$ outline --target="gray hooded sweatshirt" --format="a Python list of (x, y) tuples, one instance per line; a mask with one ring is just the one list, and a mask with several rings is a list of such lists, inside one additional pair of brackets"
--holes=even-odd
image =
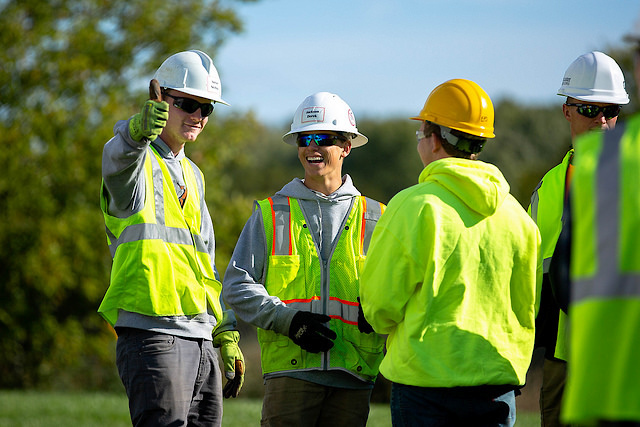
[[(257, 327), (288, 335), (291, 320), (298, 310), (287, 307), (278, 297), (269, 295), (264, 285), (265, 262), (268, 256), (262, 214), (257, 203), (256, 208), (244, 227), (226, 271), (223, 283), (223, 296), (226, 304), (235, 311), (236, 316)], [(295, 178), (275, 194), (298, 199), (321, 261), (321, 265), (328, 264), (356, 196), (361, 195), (353, 184), (349, 175), (344, 175), (342, 186), (332, 194), (325, 195), (305, 187), (303, 180)], [(369, 383), (343, 371), (289, 371), (264, 375), (266, 379), (281, 376), (288, 376), (330, 386), (359, 389), (373, 388), (373, 383)]]

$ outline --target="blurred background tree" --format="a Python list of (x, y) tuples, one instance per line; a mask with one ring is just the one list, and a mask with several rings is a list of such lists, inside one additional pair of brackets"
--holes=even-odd
[[(166, 56), (185, 49), (202, 49), (214, 57), (223, 40), (242, 31), (242, 26), (233, 9), (233, 0), (168, 0), (151, 4), (147, 1), (110, 2), (102, 0), (0, 0), (0, 146), (0, 296), (0, 388), (65, 388), (122, 390), (115, 368), (115, 334), (96, 312), (108, 284), (111, 264), (99, 204), (102, 146), (111, 136), (114, 123), (137, 112), (146, 96), (147, 81)], [(251, 112), (238, 111), (222, 119), (214, 115), (198, 142), (186, 146), (187, 153), (204, 171), (207, 188), (206, 198), (216, 227), (216, 265), (223, 276), (238, 236), (251, 212), (253, 200), (269, 196), (302, 172), (294, 147), (284, 144), (281, 138), (288, 129), (269, 127), (259, 122)], [(561, 112), (562, 97), (555, 105), (526, 107), (509, 100), (495, 100), (497, 138), (488, 142), (480, 158), (501, 167), (517, 199), (526, 207), (531, 193), (544, 173), (559, 162), (569, 146), (569, 128)], [(419, 124), (404, 117), (374, 118), (357, 114), (359, 130), (369, 137), (369, 144), (352, 152), (343, 167), (364, 194), (387, 203), (398, 191), (416, 183), (422, 166), (416, 152), (415, 132)], [(261, 391), (260, 366), (252, 329), (243, 324), (243, 342), (252, 358), (249, 366), (255, 387)], [(638, 105), (631, 70), (631, 52), (621, 50), (610, 53), (624, 68), (633, 104), (623, 109), (623, 118)], [(260, 391), (250, 392), (248, 380), (243, 396), (255, 396)]]

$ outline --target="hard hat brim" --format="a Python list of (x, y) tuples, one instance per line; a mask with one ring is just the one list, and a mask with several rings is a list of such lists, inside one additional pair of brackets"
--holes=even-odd
[(193, 89), (181, 87), (177, 87), (165, 86), (166, 88), (171, 89), (177, 90), (184, 93), (202, 98), (207, 99), (215, 103), (220, 103), (229, 106), (231, 105), (225, 101), (220, 97), (214, 96), (210, 93)]
[(576, 92), (566, 91), (562, 87), (558, 91), (557, 95), (567, 97), (573, 98), (577, 100), (588, 102), (610, 103), (612, 104), (625, 105), (629, 103), (631, 99), (627, 96), (625, 97), (615, 96), (609, 96), (600, 94), (596, 94), (591, 91), (583, 95)]
[(409, 117), (410, 120), (425, 121), (430, 121), (435, 124), (439, 126), (443, 126), (463, 132), (477, 137), (491, 139), (495, 138), (495, 133), (492, 131), (479, 129), (478, 127), (468, 127), (458, 126), (454, 124), (450, 124), (446, 125), (439, 123), (434, 120), (430, 120), (419, 116)]

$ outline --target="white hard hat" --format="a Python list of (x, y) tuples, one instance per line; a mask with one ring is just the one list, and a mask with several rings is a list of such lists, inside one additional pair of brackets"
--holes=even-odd
[(327, 92), (319, 92), (307, 97), (298, 107), (295, 113), (291, 127), (291, 131), (283, 136), (283, 141), (291, 145), (296, 145), (297, 133), (304, 132), (329, 131), (350, 133), (352, 136), (351, 142), (352, 148), (358, 147), (367, 143), (368, 139), (367, 137), (358, 132), (354, 115), (348, 104), (337, 95)]
[(174, 89), (192, 95), (211, 100), (218, 103), (229, 105), (221, 96), (221, 82), (217, 71), (211, 59), (206, 53), (196, 50), (187, 51), (176, 53), (165, 60), (155, 73), (154, 78), (158, 80), (160, 87)]
[(597, 102), (617, 104), (629, 104), (629, 97), (625, 89), (625, 82), (623, 73), (618, 64), (609, 56), (601, 52), (593, 51), (579, 57), (569, 66), (564, 75), (561, 86), (556, 94), (590, 102)]

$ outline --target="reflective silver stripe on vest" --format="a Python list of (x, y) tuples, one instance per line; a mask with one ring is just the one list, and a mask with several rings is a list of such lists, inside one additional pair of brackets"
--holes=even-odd
[[(328, 306), (327, 314), (333, 318), (338, 318), (341, 320), (351, 324), (357, 325), (358, 317), (358, 305), (335, 298), (331, 297)], [(311, 300), (295, 300), (283, 301), (287, 306), (298, 310), (309, 311), (314, 313), (323, 314), (323, 310), (322, 301), (318, 299), (313, 299)]]
[(290, 221), (291, 215), (290, 211), (289, 198), (285, 196), (276, 195), (270, 198), (272, 202), (272, 213), (274, 217), (274, 230), (272, 254), (275, 255), (290, 255), (291, 239), (291, 234)]
[(105, 224), (105, 231), (109, 240), (108, 248), (112, 257), (112, 259), (115, 255), (115, 250), (117, 249), (117, 245), (118, 245), (117, 239), (114, 234), (110, 231), (108, 227)]
[[(125, 228), (117, 242), (118, 245), (141, 240), (161, 240), (167, 243), (188, 245), (193, 246), (194, 242), (194, 238), (188, 229), (176, 228), (155, 224), (142, 223), (132, 225)], [(202, 239), (195, 239), (196, 247), (199, 252), (207, 252), (207, 249)]]
[(536, 224), (538, 223), (538, 214), (539, 198), (538, 191), (541, 187), (543, 183), (542, 179), (536, 187), (531, 197), (530, 203), (531, 217)]
[(165, 225), (164, 205), (163, 182), (163, 176), (161, 168), (158, 161), (151, 148), (147, 152), (147, 156), (150, 156), (152, 164), (153, 183), (156, 215), (156, 223), (160, 225)]
[[(109, 248), (113, 258), (117, 248), (120, 244), (143, 240), (150, 240), (154, 239), (161, 240), (167, 243), (193, 246), (195, 243), (196, 251), (201, 252), (208, 253), (208, 249), (201, 236), (194, 235), (186, 228), (165, 227), (163, 183), (163, 175), (157, 158), (153, 153), (151, 148), (149, 148), (146, 155), (150, 157), (152, 164), (152, 172), (154, 192), (154, 197), (156, 217), (156, 224), (143, 223), (131, 225), (126, 227), (118, 238), (109, 230), (105, 226), (108, 237), (111, 241)], [(194, 169), (194, 173), (198, 187), (199, 194), (203, 196), (203, 187), (202, 178), (198, 171)]]
[(596, 248), (598, 260), (598, 269), (594, 277), (576, 280), (572, 287), (572, 304), (588, 298), (608, 298), (633, 296), (640, 297), (640, 275), (633, 273), (623, 273), (619, 271), (618, 262), (619, 256), (620, 211), (620, 175), (622, 166), (621, 161), (621, 140), (625, 126), (622, 122), (611, 131), (605, 132), (602, 150), (597, 164), (595, 205), (596, 209)]
[(380, 203), (372, 199), (365, 197), (366, 203), (366, 210), (364, 214), (365, 223), (364, 224), (365, 230), (364, 230), (363, 253), (365, 255), (367, 254), (372, 234), (374, 230), (376, 224), (382, 213), (382, 208)]
[[(289, 198), (281, 195), (276, 195), (271, 197), (272, 205), (272, 212), (274, 219), (274, 233), (272, 255), (290, 255), (291, 239), (291, 229), (290, 224), (291, 218)], [(365, 196), (366, 202), (366, 209), (364, 213), (364, 231), (363, 252), (366, 256), (371, 239), (372, 234), (376, 224), (382, 213), (382, 208), (380, 203)]]
[[(538, 184), (533, 193), (530, 200), (530, 213), (531, 217), (537, 226), (538, 222), (539, 197), (538, 191), (541, 187), (543, 183), (542, 179)], [(543, 272), (544, 274), (548, 273), (550, 269), (550, 265), (552, 257), (548, 257), (543, 259)], [(564, 217), (564, 211), (563, 214)]]

